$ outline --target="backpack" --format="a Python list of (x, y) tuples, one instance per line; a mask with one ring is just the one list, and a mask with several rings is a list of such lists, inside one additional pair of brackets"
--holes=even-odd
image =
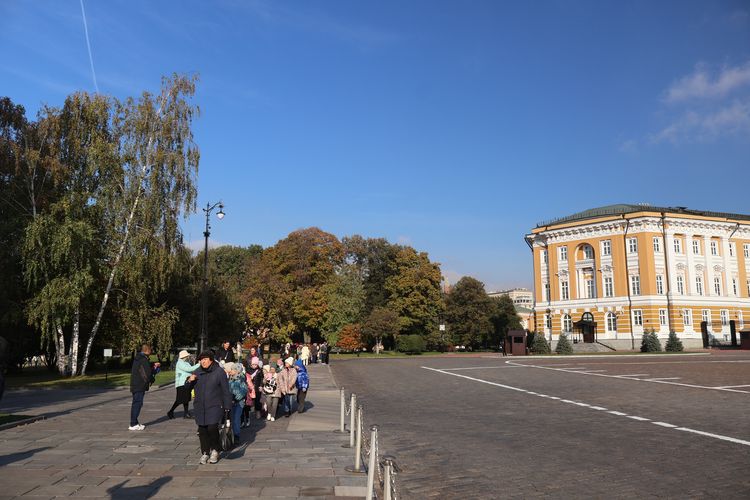
[(270, 378), (272, 379), (265, 380), (263, 385), (262, 388), (263, 393), (269, 395), (273, 394), (276, 390), (277, 386), (277, 382), (275, 377)]
[(309, 388), (309, 378), (307, 372), (301, 369), (298, 373), (296, 383), (298, 389), (305, 391)]

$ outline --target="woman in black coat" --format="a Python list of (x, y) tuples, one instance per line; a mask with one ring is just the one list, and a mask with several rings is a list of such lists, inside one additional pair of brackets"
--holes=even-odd
[(195, 391), (194, 412), (199, 434), (202, 455), (200, 460), (201, 464), (210, 463), (214, 464), (218, 462), (219, 452), (221, 448), (219, 434), (219, 424), (232, 406), (232, 399), (225, 371), (216, 363), (212, 352), (207, 351), (200, 354), (199, 359), (200, 367), (187, 379), (186, 384), (193, 384)]

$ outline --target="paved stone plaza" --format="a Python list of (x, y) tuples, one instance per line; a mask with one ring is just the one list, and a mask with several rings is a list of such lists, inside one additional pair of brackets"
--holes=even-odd
[(35, 498), (78, 497), (105, 498), (360, 498), (365, 494), (366, 477), (347, 473), (344, 468), (353, 464), (353, 451), (340, 447), (349, 437), (333, 432), (339, 425), (339, 395), (327, 366), (316, 365), (310, 367), (311, 387), (306, 412), (272, 422), (256, 421), (254, 427), (242, 430), (244, 443), (215, 465), (199, 465), (198, 438), (193, 420), (182, 419), (181, 406), (174, 421), (164, 415), (174, 399), (174, 385), (153, 389), (147, 393), (140, 421), (147, 426), (143, 432), (128, 431), (130, 392), (126, 389), (102, 391), (84, 390), (24, 390), (7, 392), (1, 406), (2, 411), (46, 416), (45, 420), (0, 432), (0, 498), (31, 497)]
[(331, 365), (338, 383), (357, 393), (365, 409), (366, 424), (379, 424), (382, 451), (396, 456), (402, 471), (398, 482), (404, 498), (634, 498), (655, 497), (678, 498), (750, 498), (750, 352), (714, 352), (696, 356), (671, 355), (651, 356), (528, 358), (491, 355), (346, 360)]

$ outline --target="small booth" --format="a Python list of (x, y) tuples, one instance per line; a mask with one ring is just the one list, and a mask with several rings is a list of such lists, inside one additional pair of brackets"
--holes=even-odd
[(527, 338), (527, 332), (524, 330), (509, 330), (505, 338), (504, 347), (504, 351), (507, 355), (522, 356), (527, 354), (526, 346)]
[(750, 330), (744, 330), (739, 332), (740, 334), (740, 349), (745, 350), (750, 350)]

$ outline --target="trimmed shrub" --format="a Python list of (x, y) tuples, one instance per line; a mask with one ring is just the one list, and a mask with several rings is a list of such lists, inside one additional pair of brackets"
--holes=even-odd
[(650, 329), (645, 331), (642, 338), (641, 352), (660, 352), (662, 349), (661, 344), (654, 330)]
[(674, 331), (671, 331), (668, 338), (665, 348), (665, 351), (670, 352), (682, 352), (684, 348), (682, 343), (680, 339), (679, 339)]
[(398, 351), (411, 354), (419, 354), (425, 350), (425, 340), (419, 335), (400, 335), (397, 340), (396, 347)]
[(550, 354), (551, 350), (550, 346), (548, 342), (542, 333), (533, 332), (533, 339), (531, 347), (531, 351), (536, 354)]
[(560, 333), (558, 341), (555, 351), (557, 354), (564, 355), (568, 355), (573, 354), (573, 348), (567, 336), (567, 335)]

